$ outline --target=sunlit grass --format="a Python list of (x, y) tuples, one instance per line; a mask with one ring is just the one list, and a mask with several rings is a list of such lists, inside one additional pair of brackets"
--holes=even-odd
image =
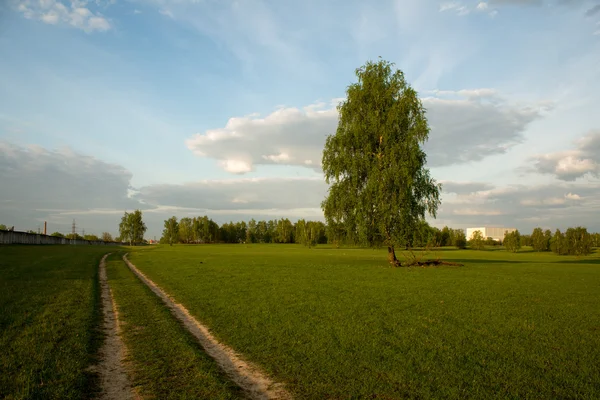
[(212, 329), (216, 336), (282, 381), (300, 398), (387, 398), (410, 397), (433, 398), (478, 398), (501, 397), (524, 398), (599, 398), (600, 388), (600, 258), (596, 255), (580, 259), (528, 252), (514, 254), (501, 251), (465, 251), (445, 250), (438, 253), (445, 259), (462, 262), (465, 267), (391, 268), (386, 265), (385, 250), (316, 248), (308, 249), (293, 245), (203, 245), (197, 246), (164, 246), (131, 254), (129, 259)]
[(187, 332), (171, 314), (158, 297), (153, 293), (126, 267), (121, 258), (122, 254), (110, 256), (107, 263), (107, 272), (111, 289), (119, 311), (119, 317), (122, 323), (121, 335), (128, 351), (127, 362), (128, 369), (133, 372), (133, 384), (138, 392), (145, 398), (166, 399), (172, 398), (203, 399), (232, 399), (241, 397), (241, 391), (224, 376), (212, 359), (206, 355), (193, 336)]
[(92, 374), (87, 371), (100, 344), (100, 337), (97, 329), (100, 323), (99, 292), (97, 281), (98, 264), (103, 254), (107, 253), (110, 249), (94, 246), (0, 246), (0, 399), (71, 399), (88, 397), (97, 389)]

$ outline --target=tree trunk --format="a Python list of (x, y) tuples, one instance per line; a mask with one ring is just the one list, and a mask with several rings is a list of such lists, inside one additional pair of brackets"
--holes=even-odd
[(399, 264), (395, 254), (395, 251), (394, 246), (388, 246), (388, 260), (390, 264), (394, 266), (398, 266)]

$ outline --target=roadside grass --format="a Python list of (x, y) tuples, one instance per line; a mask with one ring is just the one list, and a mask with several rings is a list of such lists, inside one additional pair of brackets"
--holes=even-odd
[(310, 249), (295, 245), (182, 245), (156, 247), (131, 254), (129, 259), (160, 286), (182, 303), (222, 341), (261, 366), (301, 399), (347, 398), (600, 398), (600, 254), (580, 258), (556, 256), (550, 253), (456, 250), (444, 249), (438, 252), (445, 259), (464, 263), (465, 267), (393, 268), (387, 267), (385, 250), (334, 248), (323, 246)]
[(145, 398), (168, 399), (229, 399), (242, 398), (241, 390), (227, 379), (212, 359), (206, 355), (193, 336), (173, 317), (168, 309), (157, 296), (146, 287), (125, 265), (122, 259), (122, 253), (108, 256), (106, 265), (109, 282), (118, 310), (121, 323), (121, 334), (127, 349), (127, 369), (132, 372), (134, 389)]
[(87, 368), (95, 361), (94, 357), (100, 345), (101, 337), (98, 328), (101, 320), (98, 276), (98, 265), (102, 255), (115, 250), (109, 247), (89, 246), (18, 246), (0, 246), (0, 399), (76, 399), (91, 397), (97, 389), (95, 377)]

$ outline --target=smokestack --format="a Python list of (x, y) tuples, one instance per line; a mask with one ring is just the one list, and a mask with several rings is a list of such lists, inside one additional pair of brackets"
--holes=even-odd
[(47, 235), (47, 223), (45, 220), (44, 225), (44, 233), (42, 234)]

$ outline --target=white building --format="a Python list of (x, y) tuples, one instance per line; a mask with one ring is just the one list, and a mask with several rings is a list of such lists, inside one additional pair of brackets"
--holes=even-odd
[(511, 233), (517, 230), (515, 228), (493, 227), (475, 227), (473, 228), (466, 228), (466, 234), (467, 240), (471, 240), (474, 232), (476, 231), (480, 231), (484, 239), (490, 237), (496, 241), (503, 241), (505, 233)]

